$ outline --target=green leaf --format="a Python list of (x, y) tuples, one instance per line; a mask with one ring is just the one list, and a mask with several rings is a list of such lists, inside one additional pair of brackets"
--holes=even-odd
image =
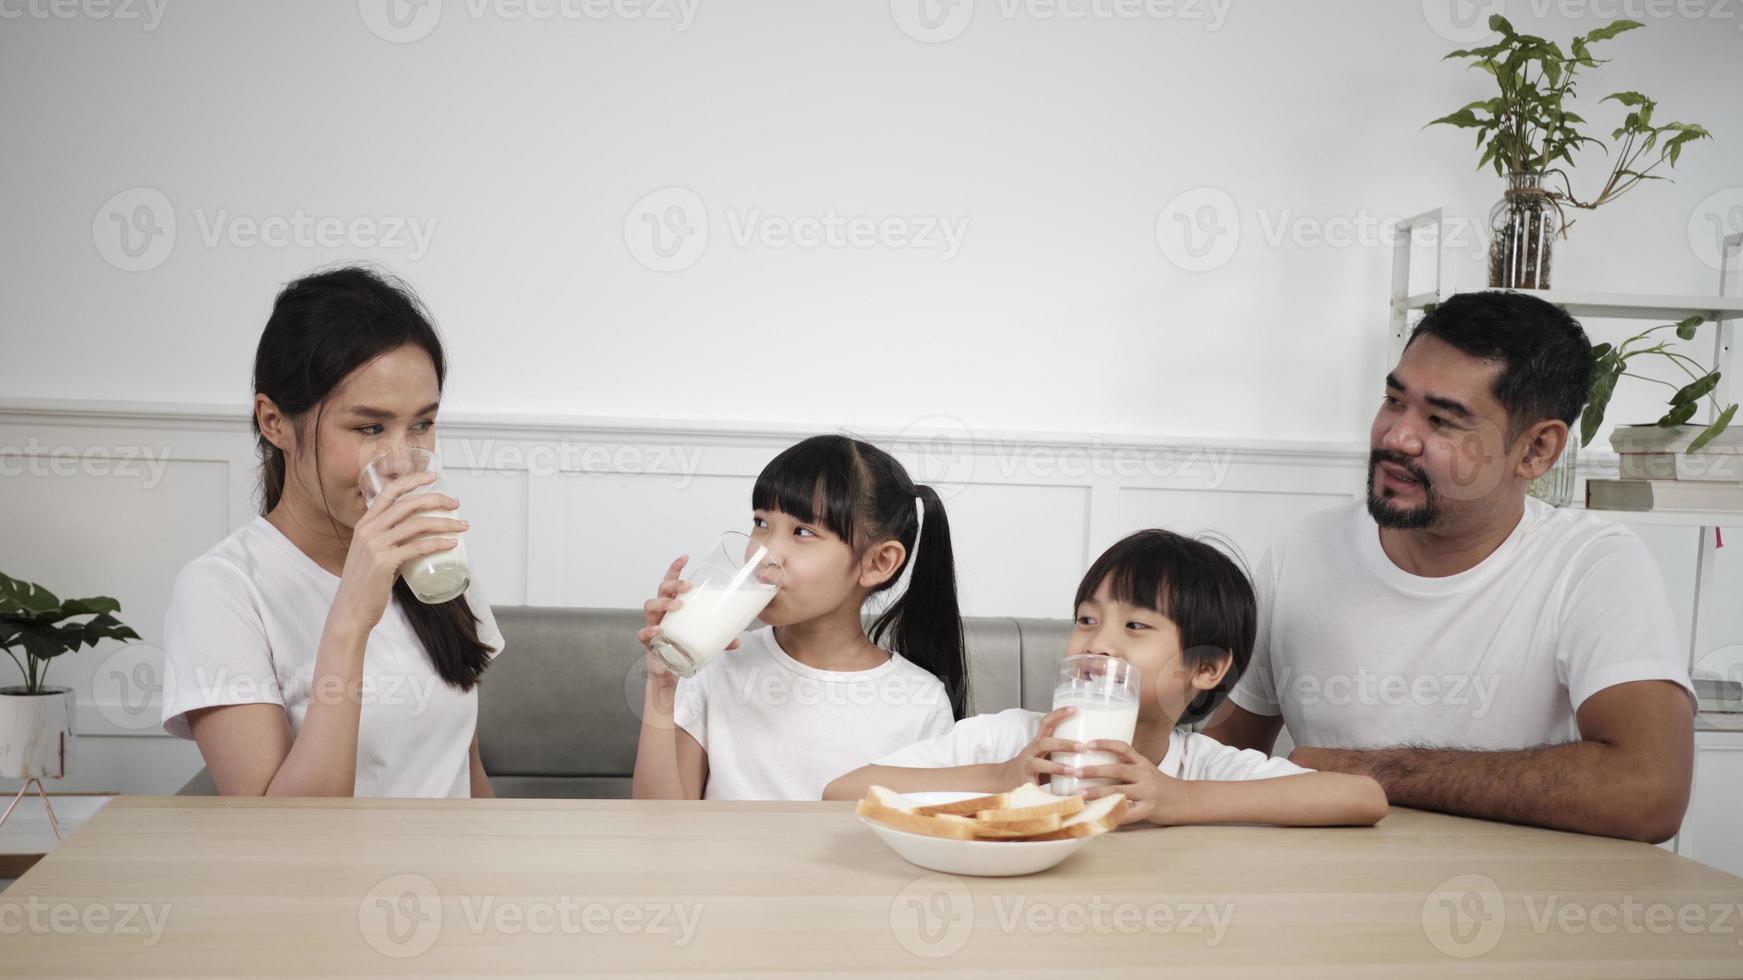
[(90, 597), (86, 598), (66, 600), (60, 608), (62, 618), (78, 615), (91, 614), (105, 614), (120, 611), (120, 604), (116, 599), (109, 597)]
[(1714, 371), (1680, 389), (1671, 397), (1670, 404), (1674, 407), (1679, 407), (1685, 404), (1692, 403), (1711, 392), (1716, 388), (1720, 378), (1720, 372)]
[(1698, 452), (1703, 448), (1714, 438), (1723, 432), (1734, 418), (1738, 410), (1738, 404), (1732, 404), (1725, 409), (1708, 427), (1702, 434), (1692, 441), (1688, 449), (1689, 453)]
[(1674, 405), (1657, 423), (1658, 427), (1669, 428), (1674, 428), (1690, 420), (1698, 409), (1698, 403), (1690, 402), (1679, 405)]
[(1597, 363), (1601, 364), (1614, 349), (1613, 345), (1607, 342), (1596, 345), (1593, 349), (1592, 354), (1594, 359)]
[[(1608, 403), (1613, 393), (1621, 370), (1605, 370), (1601, 368), (1594, 376), (1587, 403), (1580, 420), (1582, 447), (1589, 443), (1601, 426)], [(1615, 357), (1612, 353), (1605, 356), (1611, 358)]]
[(53, 611), (59, 608), (60, 600), (51, 592), (35, 584), (14, 579), (0, 572), (0, 612), (20, 612), (39, 614)]
[(1499, 14), (1492, 14), (1487, 22), (1490, 30), (1500, 33), (1505, 37), (1510, 38), (1515, 36), (1515, 32), (1509, 21), (1503, 16)]
[(1705, 320), (1704, 315), (1696, 315), (1684, 319), (1677, 322), (1675, 332), (1680, 339), (1686, 341), (1693, 340), (1697, 334), (1697, 329)]
[(1614, 100), (1627, 107), (1636, 107), (1652, 101), (1647, 97), (1634, 91), (1625, 91), (1610, 94), (1599, 101), (1600, 103)]
[(1445, 124), (1465, 128), (1476, 127), (1484, 125), (1483, 121), (1475, 117), (1470, 108), (1466, 107), (1455, 112), (1431, 121), (1425, 125)]
[(1624, 19), (1619, 19), (1609, 24), (1589, 32), (1585, 37), (1588, 42), (1611, 39), (1620, 34), (1644, 26), (1641, 22)]

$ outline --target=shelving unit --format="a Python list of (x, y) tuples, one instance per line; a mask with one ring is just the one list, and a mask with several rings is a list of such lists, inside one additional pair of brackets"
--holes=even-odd
[[(1516, 290), (1559, 305), (1577, 317), (1655, 320), (1671, 322), (1699, 314), (1716, 324), (1712, 365), (1723, 373), (1714, 397), (1721, 404), (1730, 404), (1735, 383), (1732, 365), (1736, 326), (1743, 317), (1743, 301), (1733, 260), (1743, 255), (1743, 232), (1727, 236), (1722, 242), (1718, 291), (1712, 295), (1666, 295), (1550, 290)], [(1445, 240), (1445, 208), (1432, 209), (1402, 221), (1394, 243), (1386, 364), (1395, 363), (1408, 338), (1412, 314), (1457, 292), (1449, 267), (1450, 257), (1440, 244)], [(1653, 512), (1590, 510), (1622, 524), (1698, 528), (1698, 541), (1694, 604), (1688, 663), (1691, 671), (1699, 657), (1709, 650), (1714, 571), (1719, 527), (1743, 527), (1743, 514)], [(1411, 293), (1411, 271), (1416, 230), (1433, 227), (1433, 289)]]

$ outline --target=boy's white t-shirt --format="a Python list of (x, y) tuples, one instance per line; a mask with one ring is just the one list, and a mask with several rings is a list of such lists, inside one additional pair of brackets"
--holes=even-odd
[(1634, 532), (1594, 516), (1528, 498), (1520, 523), (1496, 551), (1465, 573), (1435, 578), (1415, 576), (1397, 567), (1380, 546), (1378, 528), (1362, 501), (1306, 514), (1280, 529), (1255, 576), (1259, 618), (1254, 655), (1230, 699), (1251, 713), (1282, 717), (1297, 745), (1363, 749), (1404, 745), (1512, 750), (1579, 739), (1575, 711), (1591, 695), (1613, 685), (1642, 680), (1668, 680), (1693, 693), (1675, 622), (1656, 563)]
[(775, 641), (771, 627), (743, 634), (740, 648), (716, 657), (693, 676), (677, 681), (673, 719), (707, 751), (708, 776), (703, 799), (770, 800), (818, 800), (830, 781), (900, 747), (948, 731), (954, 721), (949, 699), (941, 680), (894, 652), (886, 663), (868, 670), (847, 672), (816, 669), (794, 660)]
[[(1014, 707), (994, 714), (985, 714), (963, 719), (947, 733), (909, 746), (878, 759), (875, 765), (914, 768), (936, 768), (1005, 763), (1014, 757), (1037, 736), (1044, 713)], [(1180, 726), (1171, 732), (1168, 749), (1157, 767), (1164, 775), (1183, 780), (1243, 780), (1264, 779), (1312, 772), (1281, 757), (1272, 757), (1255, 750), (1234, 748)]]
[[(186, 713), (199, 708), (246, 703), (271, 703), (284, 707), (294, 734), (301, 729), (312, 695), (314, 663), (323, 628), (341, 580), (309, 558), (264, 517), (258, 517), (183, 567), (175, 582), (164, 628), (163, 726), (170, 735), (192, 739)], [(476, 728), (478, 690), (460, 693), (438, 675), (395, 598), (366, 640), (354, 794), (360, 797), (470, 797), (470, 747)], [(505, 645), (490, 608), (473, 585), (465, 594), (478, 622), (478, 635), (496, 657)]]

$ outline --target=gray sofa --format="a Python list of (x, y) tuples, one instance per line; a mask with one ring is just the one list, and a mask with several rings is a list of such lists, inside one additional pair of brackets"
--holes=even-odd
[[(480, 686), (479, 733), (481, 759), (497, 794), (503, 797), (628, 797), (638, 736), (643, 677), (643, 652), (635, 637), (644, 620), (640, 610), (505, 606), (492, 608), (505, 639), (505, 654), (489, 668)], [(989, 713), (1017, 706), (1044, 711), (1050, 704), (1057, 661), (1064, 652), (1072, 621), (1061, 619), (972, 618), (965, 620), (970, 668), (970, 714)], [(180, 795), (212, 795), (216, 790), (204, 769), (180, 791)]]

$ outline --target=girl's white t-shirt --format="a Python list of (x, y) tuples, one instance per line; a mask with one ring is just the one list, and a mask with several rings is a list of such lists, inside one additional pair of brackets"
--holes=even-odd
[[(185, 566), (176, 579), (164, 626), (164, 729), (173, 736), (192, 739), (186, 713), (202, 707), (268, 702), (285, 708), (293, 733), (300, 731), (312, 696), (314, 662), (324, 626), (341, 580), (305, 554), (264, 517), (258, 517)], [(361, 797), (470, 797), (469, 749), (476, 729), (478, 691), (458, 692), (438, 675), (396, 597), (366, 641), (354, 795)], [(505, 645), (489, 606), (474, 586), (465, 593), (481, 638), (495, 658)]]
[(742, 635), (740, 648), (716, 657), (691, 678), (680, 678), (675, 693), (674, 721), (707, 751), (708, 775), (704, 799), (773, 800), (818, 800), (829, 782), (898, 748), (949, 731), (954, 721), (949, 699), (939, 679), (895, 652), (886, 663), (865, 671), (825, 671), (795, 661), (776, 642), (770, 627)]
[[(1017, 755), (1037, 736), (1044, 713), (1014, 707), (994, 714), (984, 714), (961, 720), (946, 734), (918, 743), (877, 759), (875, 765), (912, 768), (938, 768), (1005, 763)], [(1165, 775), (1182, 780), (1244, 780), (1263, 779), (1312, 772), (1285, 759), (1249, 749), (1237, 749), (1180, 726), (1170, 733), (1169, 745), (1157, 768)]]

